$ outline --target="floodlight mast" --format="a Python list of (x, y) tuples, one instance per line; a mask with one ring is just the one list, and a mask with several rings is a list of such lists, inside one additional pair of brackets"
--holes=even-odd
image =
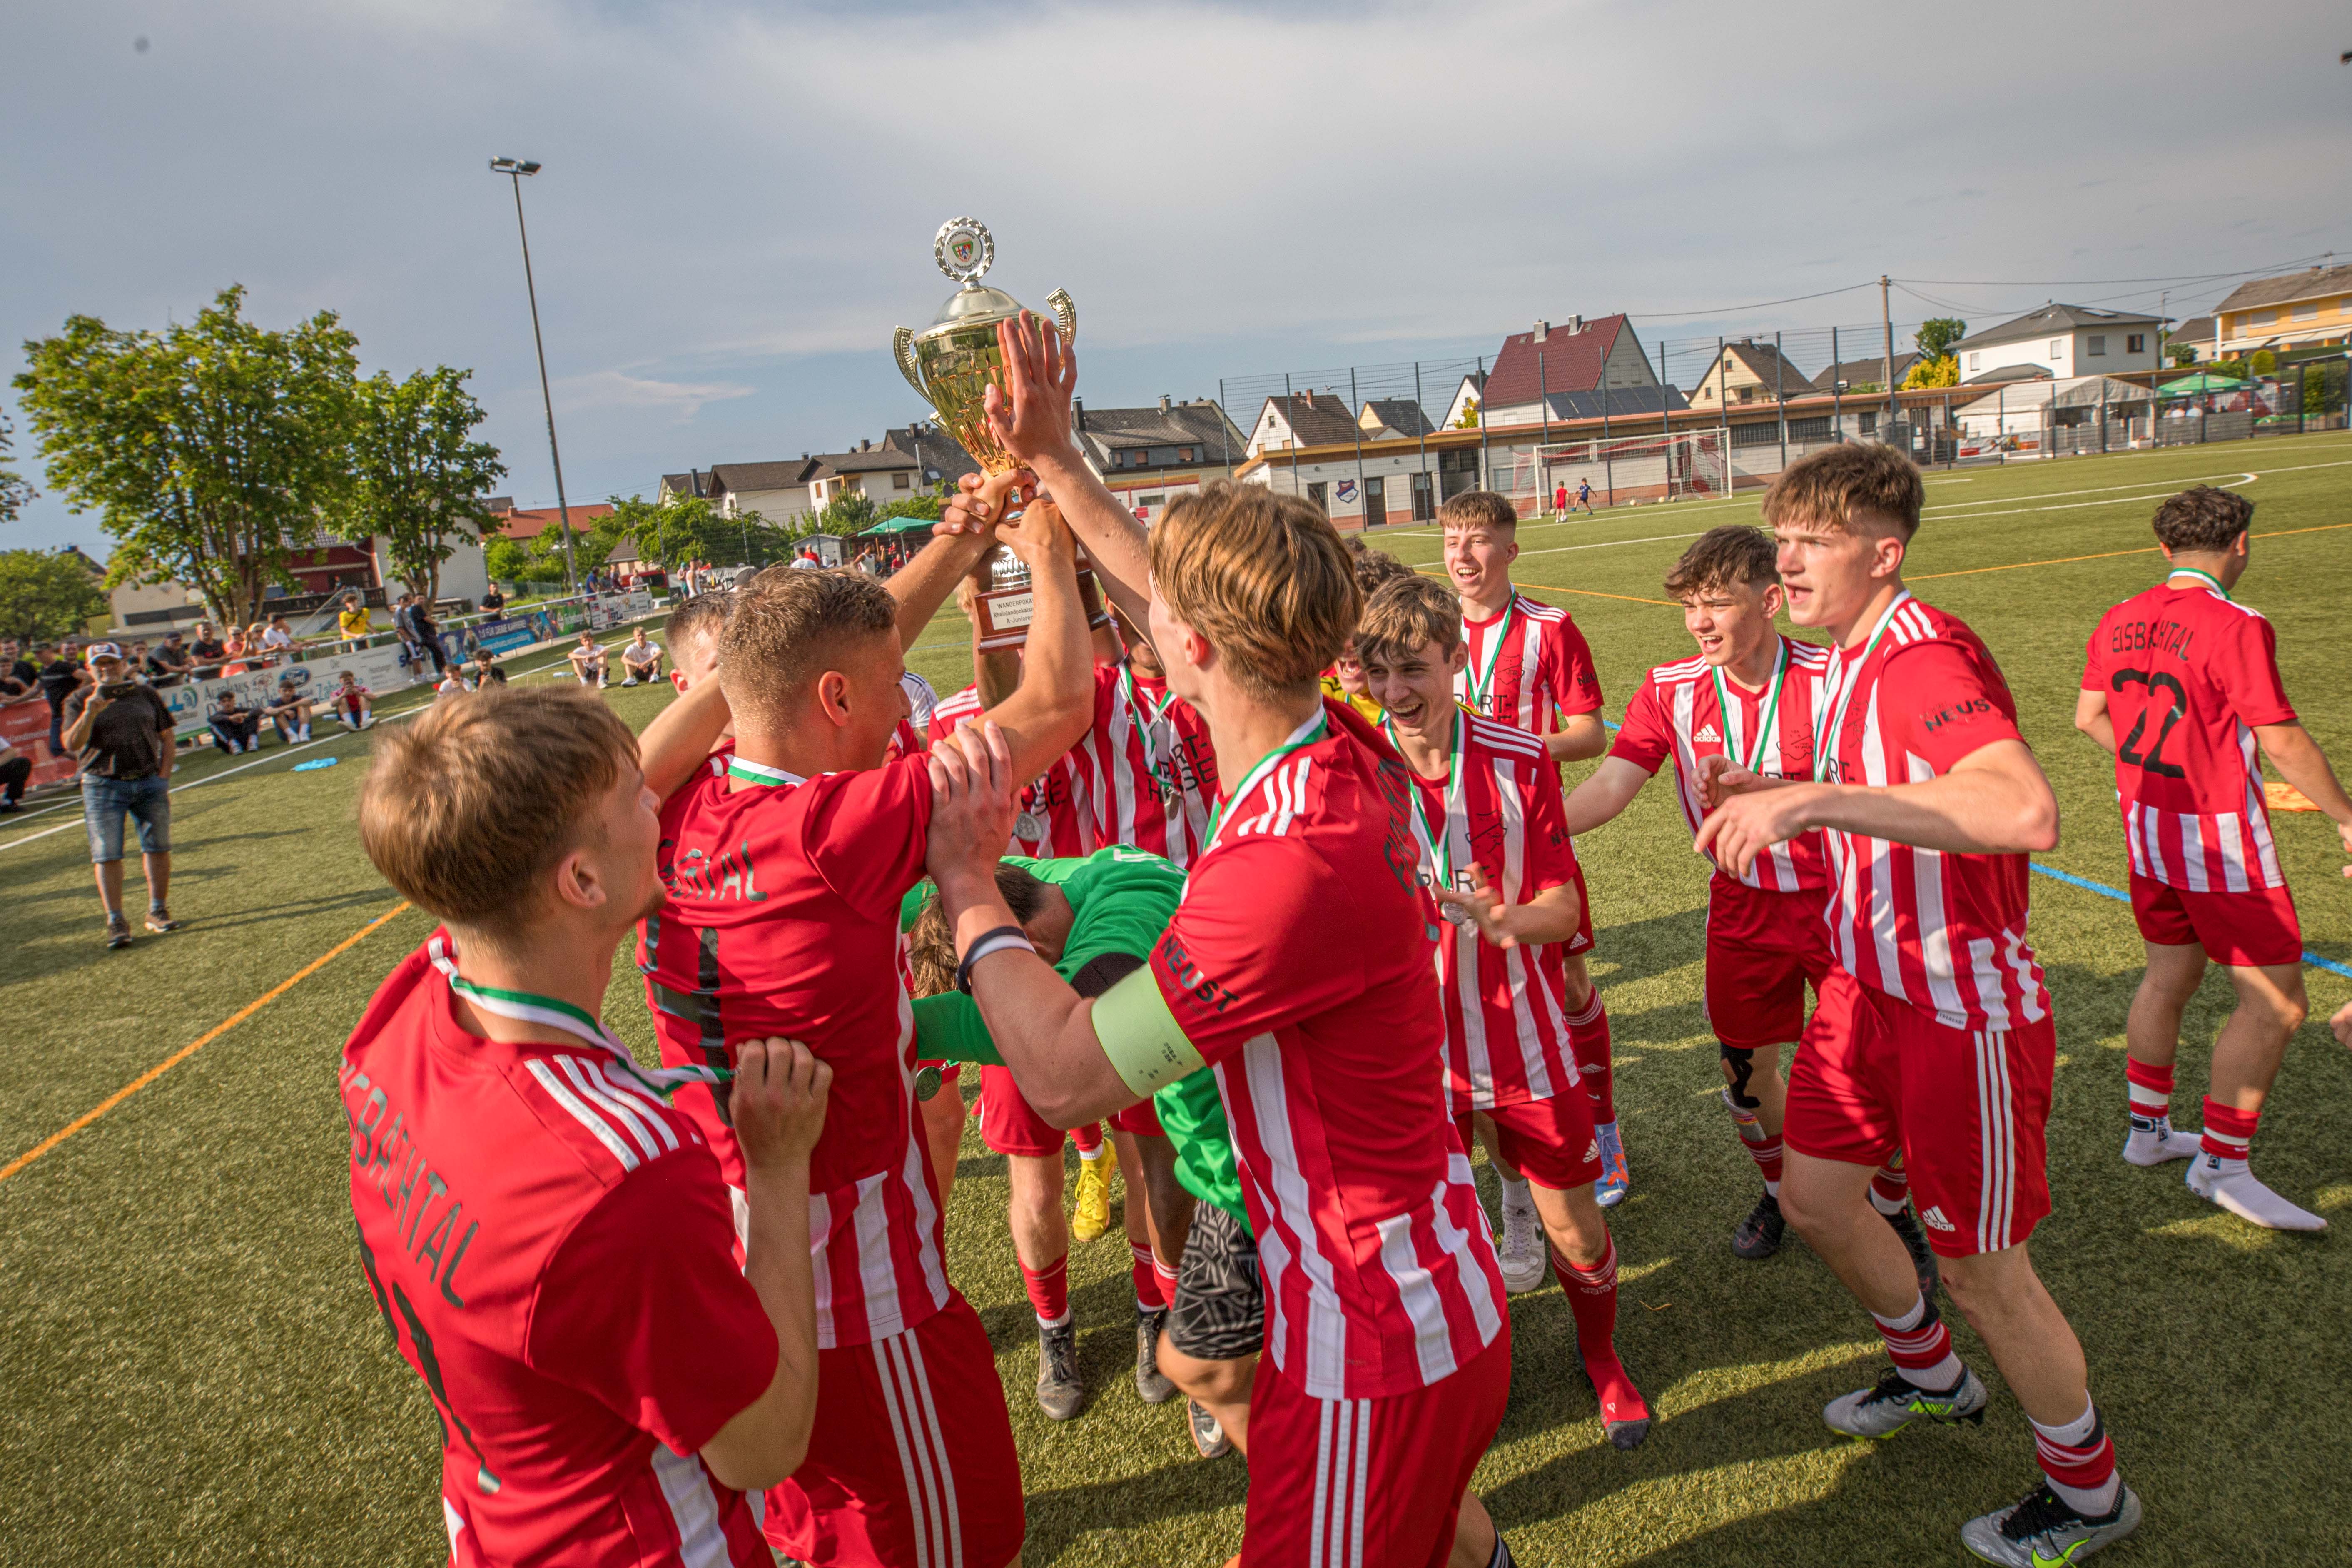
[(491, 158), (489, 166), (493, 173), (507, 174), (512, 182), (531, 320), (558, 500), (568, 586), (577, 594), (579, 583), (573, 550), (572, 531), (565, 494), (541, 329), (520, 188), (520, 177), (537, 174), (542, 165), (537, 161), (499, 156)]

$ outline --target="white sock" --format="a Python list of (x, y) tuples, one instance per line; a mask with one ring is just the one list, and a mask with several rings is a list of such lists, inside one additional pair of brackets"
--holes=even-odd
[(1498, 1176), (1505, 1212), (1507, 1217), (1535, 1217), (1531, 1184), (1524, 1178), (1516, 1180)]
[[(2084, 1517), (2100, 1518), (2115, 1510), (2121, 1488), (2120, 1477), (2112, 1468), (2104, 1484), (2090, 1490), (2066, 1484), (2049, 1473), (2047, 1466), (2052, 1457), (2044, 1453), (2045, 1479), (2053, 1493)], [(2047, 1426), (2028, 1417), (2037, 1437), (2037, 1448), (2053, 1447), (2080, 1450), (2092, 1446), (2095, 1437), (2100, 1436), (2100, 1426), (2095, 1404), (2087, 1399), (2085, 1408), (2081, 1416), (2061, 1426)]]

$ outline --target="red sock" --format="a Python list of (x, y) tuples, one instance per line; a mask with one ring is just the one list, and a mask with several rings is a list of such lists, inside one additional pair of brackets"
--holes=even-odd
[(1776, 1194), (1783, 1173), (1784, 1156), (1782, 1141), (1776, 1137), (1765, 1142), (1746, 1143), (1746, 1147), (1759, 1171), (1769, 1193)]
[(2053, 1427), (2032, 1422), (2038, 1458), (2053, 1492), (2086, 1517), (2100, 1518), (2115, 1510), (2119, 1490), (2113, 1447), (2094, 1405), (2088, 1404), (2083, 1415), (2063, 1426)]
[(1550, 1259), (1570, 1303), (1576, 1326), (1580, 1356), (1595, 1386), (1604, 1423), (1647, 1419), (1650, 1413), (1639, 1391), (1620, 1363), (1612, 1342), (1618, 1302), (1617, 1258), (1612, 1237), (1602, 1258), (1589, 1268), (1578, 1267), (1553, 1249)]
[(1020, 1265), (1025, 1289), (1040, 1323), (1049, 1327), (1058, 1326), (1069, 1320), (1067, 1273), (1067, 1254), (1039, 1270), (1033, 1270), (1025, 1264)]
[(1161, 1289), (1155, 1258), (1150, 1247), (1146, 1244), (1130, 1241), (1131, 1274), (1139, 1309), (1145, 1311), (1155, 1311), (1164, 1309), (1170, 1302)]
[(1082, 1155), (1092, 1157), (1098, 1154), (1103, 1146), (1103, 1135), (1099, 1122), (1090, 1122), (1082, 1127), (1071, 1130), (1070, 1136)]
[(2203, 1100), (2204, 1127), (2201, 1148), (2205, 1153), (2225, 1160), (2243, 1161), (2249, 1158), (2250, 1142), (2257, 1129), (2260, 1112), (2243, 1112), (2223, 1104), (2209, 1096)]
[(1605, 1008), (1596, 986), (1583, 1009), (1566, 1020), (1570, 1040), (1580, 1076), (1592, 1103), (1594, 1122), (1603, 1125), (1615, 1122), (1611, 1030)]
[(1870, 1188), (1873, 1205), (1883, 1215), (1892, 1216), (1903, 1209), (1908, 1198), (1908, 1180), (1900, 1152), (1889, 1158), (1873, 1176)]
[(1957, 1385), (1966, 1372), (1952, 1350), (1949, 1333), (1933, 1306), (1923, 1297), (1904, 1315), (1892, 1319), (1872, 1315), (1895, 1365), (1915, 1386), (1940, 1393)]
[(2168, 1114), (2169, 1100), (2174, 1089), (2174, 1072), (2171, 1067), (2154, 1067), (2127, 1058), (2126, 1077), (2131, 1117), (2151, 1121)]

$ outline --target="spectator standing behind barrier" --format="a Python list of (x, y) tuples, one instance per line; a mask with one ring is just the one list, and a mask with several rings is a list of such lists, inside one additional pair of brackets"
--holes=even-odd
[(624, 687), (633, 687), (659, 679), (663, 651), (661, 647), (648, 640), (646, 631), (641, 625), (635, 629), (631, 641), (623, 647), (621, 657), (625, 673)]
[(152, 684), (160, 689), (178, 685), (185, 679), (191, 668), (191, 656), (181, 633), (174, 628), (147, 657), (147, 666)]
[(52, 712), (48, 741), (52, 754), (65, 754), (61, 736), (64, 709), (69, 697), (90, 679), (70, 638), (57, 645), (51, 658), (41, 664), (37, 684)]
[(275, 614), (270, 616), (260, 635), (260, 647), (264, 654), (279, 658), (291, 651), (295, 645), (295, 639), (284, 614)]
[(14, 748), (4, 733), (0, 735), (0, 814), (16, 813), (21, 809), (20, 803), (33, 766), (31, 759)]
[(447, 660), (441, 646), (437, 626), (432, 617), (430, 602), (419, 595), (411, 595), (410, 620), (417, 641), (433, 663), (436, 677), (447, 673)]
[(167, 908), (170, 865), (170, 806), (168, 780), (174, 762), (173, 722), (167, 705), (152, 688), (136, 680), (118, 644), (92, 643), (86, 658), (95, 683), (68, 699), (63, 743), (77, 754), (91, 858), (106, 915), (106, 947), (115, 949), (130, 946), (133, 937), (121, 908), (125, 816), (137, 820), (143, 870), (149, 892), (148, 931), (161, 934), (179, 928)]
[[(0, 673), (0, 699), (20, 697), (30, 694), (38, 683), (38, 666), (26, 656), (26, 651), (16, 639), (0, 640), (0, 667), (5, 667), (5, 673)], [(32, 652), (39, 652), (37, 646)]]
[(258, 710), (244, 707), (233, 688), (224, 688), (217, 695), (213, 711), (207, 716), (207, 722), (219, 748), (232, 755), (244, 752), (257, 752), (262, 715)]
[(505, 606), (505, 597), (493, 581), (478, 601), (478, 607), (485, 616), (497, 616), (502, 613)]
[(346, 593), (337, 619), (345, 651), (357, 651), (363, 647), (373, 630), (372, 616), (359, 594)]
[(311, 741), (310, 730), (312, 710), (311, 703), (298, 691), (290, 679), (281, 679), (271, 700), (261, 710), (289, 746)]
[(190, 678), (201, 680), (219, 676), (226, 657), (226, 646), (215, 636), (212, 623), (199, 620), (195, 625), (188, 650), (191, 661)]

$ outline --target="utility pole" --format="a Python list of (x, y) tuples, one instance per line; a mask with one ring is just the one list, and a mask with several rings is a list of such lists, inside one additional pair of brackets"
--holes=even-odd
[(1297, 468), (1297, 454), (1299, 443), (1299, 432), (1296, 421), (1296, 405), (1291, 375), (1286, 372), (1285, 417), (1288, 426), (1288, 444), (1292, 454), (1291, 462), (1295, 496), (1301, 494)]
[(1355, 437), (1360, 532), (1365, 531), (1370, 515), (1363, 468), (1361, 416), (1359, 405), (1359, 385), (1356, 369), (1351, 365), (1349, 410), (1355, 428)]
[[(1428, 480), (1426, 437), (1429, 426), (1423, 399), (1422, 373), (1419, 362), (1414, 362), (1413, 368), (1415, 390), (1414, 406), (1417, 416), (1418, 459), (1421, 477), (1434, 489), (1433, 482)], [(1418, 509), (1414, 508), (1412, 521), (1419, 522)]]
[(562, 479), (541, 328), (536, 307), (535, 290), (520, 189), (520, 177), (536, 174), (542, 166), (539, 162), (495, 156), (489, 165), (493, 172), (508, 174), (512, 181), (540, 376), (550, 439), (551, 461), (557, 490), (568, 585), (575, 595), (579, 588), (572, 528)]
[(1892, 426), (1895, 423), (1896, 412), (1895, 390), (1892, 372), (1892, 343), (1891, 315), (1889, 295), (1890, 279), (1883, 274), (1880, 280), (1882, 296), (1882, 324), (1884, 338), (1884, 378), (1886, 395), (1886, 430), (1881, 432), (1882, 442), (1892, 440)]
[(1491, 468), (1487, 430), (1486, 375), (1482, 355), (1477, 357), (1478, 392), (1478, 415), (1481, 441), (1481, 489), (1491, 489)]

